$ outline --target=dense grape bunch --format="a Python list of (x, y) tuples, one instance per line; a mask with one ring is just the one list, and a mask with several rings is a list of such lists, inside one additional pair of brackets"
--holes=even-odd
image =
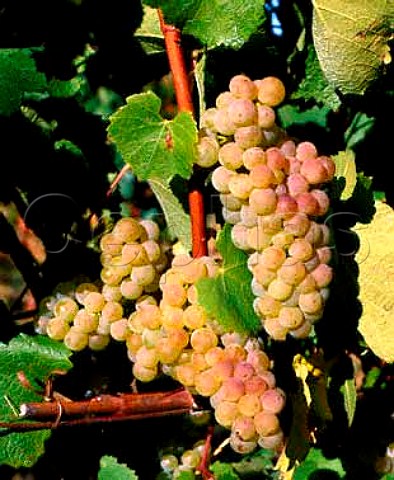
[(297, 338), (305, 338), (310, 334), (313, 324), (321, 318), (332, 278), (330, 232), (324, 221), (330, 202), (325, 187), (334, 177), (335, 165), (330, 157), (319, 154), (315, 145), (309, 141), (295, 142), (276, 124), (276, 114), (274, 108), (284, 100), (286, 91), (283, 84), (277, 77), (268, 77), (254, 81), (244, 75), (236, 75), (229, 81), (229, 90), (218, 95), (215, 107), (205, 110), (201, 120), (201, 135), (196, 163), (202, 166), (214, 167), (212, 174), (212, 184), (220, 195), (224, 220), (232, 225), (232, 239), (235, 246), (249, 253), (248, 266), (253, 275), (252, 288), (255, 297), (254, 308), (268, 334), (276, 340), (284, 340), (288, 333)]

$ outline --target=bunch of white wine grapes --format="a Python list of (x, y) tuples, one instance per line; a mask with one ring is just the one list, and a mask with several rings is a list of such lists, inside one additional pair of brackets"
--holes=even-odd
[(102, 269), (100, 281), (94, 283), (89, 281), (82, 282), (73, 290), (66, 292), (54, 292), (53, 298), (43, 300), (43, 308), (37, 323), (37, 332), (46, 334), (53, 339), (61, 341), (72, 351), (80, 351), (87, 347), (96, 351), (104, 349), (112, 338), (116, 340), (124, 339), (127, 331), (128, 308), (135, 309), (135, 304), (149, 294), (158, 291), (161, 272), (166, 268), (168, 261), (167, 256), (159, 240), (160, 228), (153, 220), (138, 220), (127, 216), (117, 221), (112, 230), (101, 237), (100, 244)]
[[(201, 478), (199, 468), (203, 460), (205, 445), (205, 441), (201, 440), (193, 444), (191, 448), (185, 449), (181, 452), (167, 453), (164, 452), (160, 454), (160, 463), (161, 471), (167, 476), (164, 478), (171, 478), (172, 480), (176, 480), (185, 476), (189, 480), (193, 480), (196, 478)], [(163, 478), (161, 474), (159, 474), (156, 479), (159, 480)]]
[(287, 137), (286, 132), (277, 126), (275, 108), (284, 100), (286, 91), (281, 80), (273, 76), (254, 81), (244, 75), (236, 75), (229, 81), (229, 90), (220, 94), (216, 100), (216, 107), (207, 109), (201, 118), (201, 132), (196, 163), (204, 167), (214, 167), (212, 174), (212, 186), (219, 192), (224, 220), (232, 225), (232, 240), (236, 247), (245, 251), (250, 255), (248, 265), (253, 275), (252, 290), (256, 297), (254, 307), (267, 333), (275, 340), (285, 340), (287, 333), (297, 338), (306, 338), (310, 334), (313, 324), (321, 318), (332, 278), (330, 232), (324, 220), (329, 209), (330, 201), (325, 188), (333, 178), (335, 171), (335, 164), (329, 156), (319, 154), (315, 145), (307, 140), (297, 143)]

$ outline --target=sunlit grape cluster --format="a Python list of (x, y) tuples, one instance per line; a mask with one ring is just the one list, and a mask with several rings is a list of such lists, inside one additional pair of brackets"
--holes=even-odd
[(168, 262), (167, 256), (159, 240), (160, 229), (153, 220), (137, 220), (126, 216), (117, 221), (112, 230), (101, 237), (100, 244), (102, 269), (99, 282), (84, 281), (68, 292), (55, 292), (51, 298), (44, 299), (37, 325), (37, 330), (55, 340), (63, 341), (71, 351), (80, 351), (87, 347), (96, 351), (104, 349), (112, 338), (116, 340), (126, 340), (129, 311), (134, 309), (137, 302), (159, 289), (159, 279)]
[(325, 302), (329, 293), (328, 287), (332, 279), (330, 232), (324, 220), (331, 203), (324, 187), (334, 178), (335, 164), (330, 157), (319, 154), (315, 145), (308, 141), (295, 143), (276, 124), (276, 116), (274, 108), (284, 100), (286, 91), (283, 84), (277, 77), (268, 77), (254, 81), (244, 75), (236, 75), (229, 81), (229, 90), (220, 94), (216, 100), (216, 107), (207, 109), (202, 118), (197, 163), (201, 166), (214, 167), (212, 174), (212, 185), (219, 192), (224, 220), (232, 226), (232, 238), (234, 245), (250, 254), (248, 266), (253, 275), (252, 290), (256, 297), (254, 308), (268, 334), (276, 340), (284, 340), (288, 333), (297, 338), (305, 338), (310, 334), (313, 324), (322, 317)]

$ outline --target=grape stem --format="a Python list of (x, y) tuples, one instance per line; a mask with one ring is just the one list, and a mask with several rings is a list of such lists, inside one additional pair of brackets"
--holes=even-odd
[(111, 196), (125, 174), (131, 169), (130, 165), (126, 164), (122, 168), (118, 173), (115, 178), (112, 182), (106, 194), (107, 198)]
[[(161, 28), (164, 38), (168, 60), (174, 84), (174, 89), (178, 110), (194, 114), (194, 109), (191, 91), (191, 87), (181, 42), (181, 33), (175, 26), (166, 24), (162, 12), (158, 8), (158, 14)], [(188, 199), (192, 228), (192, 256), (195, 258), (207, 255), (207, 241), (203, 194), (198, 188), (191, 188), (189, 192)]]
[(196, 408), (192, 395), (185, 389), (178, 389), (170, 392), (126, 393), (115, 395), (100, 395), (88, 400), (76, 401), (66, 401), (54, 400), (39, 402), (24, 403), (20, 406), (19, 417), (22, 421), (0, 422), (0, 428), (5, 428), (11, 431), (53, 429), (64, 426), (70, 426), (97, 423), (142, 419), (162, 416), (187, 414)]
[(210, 458), (211, 454), (211, 446), (213, 434), (213, 426), (210, 426), (208, 430), (207, 436), (205, 442), (204, 449), (202, 457), (201, 462), (198, 469), (202, 476), (203, 480), (214, 480), (214, 477), (212, 473), (209, 469)]

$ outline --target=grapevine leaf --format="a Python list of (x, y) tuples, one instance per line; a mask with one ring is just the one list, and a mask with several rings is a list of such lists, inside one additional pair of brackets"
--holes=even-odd
[(164, 182), (159, 179), (151, 178), (149, 184), (158, 201), (159, 202), (164, 213), (169, 232), (173, 236), (179, 240), (186, 249), (190, 251), (192, 246), (191, 233), (191, 224), (189, 215), (186, 214), (177, 198), (173, 193), (168, 183)]
[(246, 2), (242, 0), (157, 0), (144, 3), (161, 8), (167, 23), (173, 24), (181, 28), (183, 33), (194, 37), (208, 48), (214, 48), (220, 46), (239, 49), (262, 24), (264, 19), (264, 2), (260, 0), (250, 0)]
[(368, 87), (382, 74), (384, 63), (388, 57), (388, 45), (392, 32), (392, 26), (394, 19), (394, 3), (389, 0), (377, 0), (373, 1), (357, 0), (346, 1), (338, 0), (314, 0), (313, 22), (312, 27), (314, 43), (322, 69), (329, 82), (345, 94), (363, 94)]
[[(2, 422), (15, 421), (15, 416), (7, 399), (15, 405), (19, 405), (27, 402), (42, 401), (42, 396), (35, 392), (34, 388), (40, 389), (36, 381), (45, 382), (52, 372), (57, 370), (66, 372), (73, 366), (68, 358), (72, 354), (64, 345), (45, 336), (32, 336), (21, 334), (11, 340), (8, 345), (0, 344), (0, 363), (2, 367), (0, 374), (0, 389), (3, 393), (0, 397), (0, 414)], [(6, 464), (15, 468), (32, 466), (44, 452), (44, 444), (51, 434), (51, 430), (46, 430), (18, 433), (9, 433), (4, 428), (0, 440), (0, 464)], [(18, 372), (23, 372), (28, 381), (34, 389), (25, 388), (18, 379)]]
[(357, 216), (360, 223), (367, 224), (371, 222), (376, 210), (375, 206), (374, 193), (372, 187), (372, 178), (364, 175), (362, 172), (357, 173), (356, 184), (351, 197), (343, 204), (343, 211), (351, 212)]
[(32, 56), (32, 51), (29, 49), (5, 49), (0, 49), (0, 70), (2, 73), (0, 81), (0, 115), (10, 115), (16, 112), (19, 108), (26, 94), (32, 92), (45, 92), (47, 84), (45, 75), (37, 71), (36, 64)]
[(323, 107), (321, 108), (315, 105), (315, 106), (311, 108), (306, 110), (302, 110), (299, 106), (287, 104), (277, 109), (277, 115), (282, 127), (286, 129), (294, 125), (304, 125), (310, 123), (315, 124), (323, 128), (327, 128), (327, 117), (330, 111), (328, 107)]
[(157, 9), (148, 6), (144, 6), (143, 11), (143, 19), (140, 26), (135, 33), (135, 37), (141, 44), (147, 54), (161, 53), (165, 51), (164, 38), (161, 29)]
[(80, 93), (83, 88), (86, 88), (86, 81), (83, 77), (79, 75), (69, 80), (51, 79), (48, 84), (48, 92), (51, 97), (60, 98), (70, 98), (75, 96)]
[(199, 301), (206, 309), (209, 315), (217, 319), (217, 321), (227, 329), (245, 332), (255, 333), (261, 328), (261, 324), (253, 309), (253, 303), (254, 297), (250, 287), (252, 276), (247, 267), (247, 254), (234, 246), (231, 237), (231, 228), (227, 223), (219, 234), (216, 246), (223, 259), (223, 265), (219, 272), (215, 278), (203, 278), (196, 283)]
[(327, 393), (327, 386), (326, 381), (324, 376), (320, 376), (316, 377), (312, 375), (308, 375), (307, 382), (310, 390), (311, 400), (311, 404), (310, 406), (313, 411), (314, 415), (324, 423), (328, 421), (332, 421), (333, 415), (329, 403)]
[(357, 231), (360, 241), (360, 248), (356, 255), (356, 260), (359, 266), (359, 275), (358, 280), (360, 288), (360, 300), (363, 306), (363, 311), (359, 322), (358, 329), (374, 354), (389, 363), (394, 362), (394, 245), (392, 241), (392, 234), (394, 230), (394, 211), (389, 205), (378, 201), (376, 205), (376, 212), (370, 224), (366, 227), (361, 228)]
[(357, 176), (355, 158), (355, 153), (351, 150), (347, 150), (341, 151), (331, 157), (335, 161), (336, 170), (335, 176), (338, 178), (343, 177), (346, 183), (341, 195), (341, 200), (346, 200), (351, 197), (357, 182)]
[(78, 157), (84, 157), (84, 155), (81, 149), (74, 143), (70, 141), (65, 139), (62, 139), (55, 142), (54, 145), (55, 150), (63, 151), (67, 151), (71, 154)]
[(356, 408), (356, 401), (357, 395), (355, 382), (353, 377), (350, 379), (346, 379), (344, 383), (340, 388), (342, 394), (344, 399), (344, 405), (348, 420), (348, 424), (350, 427), (353, 421)]
[(238, 462), (232, 462), (231, 465), (236, 473), (237, 473), (243, 477), (252, 477), (267, 472), (273, 473), (273, 467), (274, 469), (273, 460), (275, 457), (275, 452), (271, 450), (265, 449), (260, 449), (252, 455), (242, 459)]
[(239, 480), (240, 477), (238, 475), (230, 464), (221, 462), (219, 461), (215, 461), (210, 467), (210, 469), (215, 476), (215, 480)]
[(113, 456), (105, 456), (101, 457), (100, 462), (100, 468), (98, 474), (98, 480), (138, 480), (138, 477), (135, 472), (127, 467), (127, 465), (119, 463)]
[(350, 125), (345, 132), (344, 137), (345, 143), (347, 149), (353, 149), (358, 143), (364, 139), (373, 126), (375, 122), (375, 118), (369, 117), (365, 114), (361, 112), (357, 112), (354, 117)]
[(323, 73), (313, 45), (308, 46), (308, 53), (305, 68), (305, 77), (299, 84), (297, 89), (291, 94), (290, 99), (314, 100), (313, 101), (325, 105), (328, 109), (336, 110), (340, 107), (341, 102), (333, 87), (328, 82)]
[(119, 108), (110, 118), (108, 129), (109, 134), (115, 143), (125, 162), (129, 164), (140, 181), (146, 181), (152, 178), (158, 178), (167, 183), (177, 174), (183, 178), (189, 179), (191, 175), (196, 152), (197, 138), (197, 128), (191, 114), (182, 111), (172, 120), (164, 120), (159, 114), (161, 103), (160, 98), (152, 92), (131, 95), (127, 99), (127, 104)]
[(387, 475), (386, 473), (383, 477), (382, 476), (380, 480), (394, 480), (394, 473), (389, 473)]
[(343, 480), (345, 473), (341, 462), (339, 458), (333, 459), (328, 459), (325, 457), (320, 449), (312, 448), (303, 462), (295, 470), (293, 480), (306, 480), (314, 478), (319, 478), (319, 471), (322, 475), (329, 472), (336, 472)]

